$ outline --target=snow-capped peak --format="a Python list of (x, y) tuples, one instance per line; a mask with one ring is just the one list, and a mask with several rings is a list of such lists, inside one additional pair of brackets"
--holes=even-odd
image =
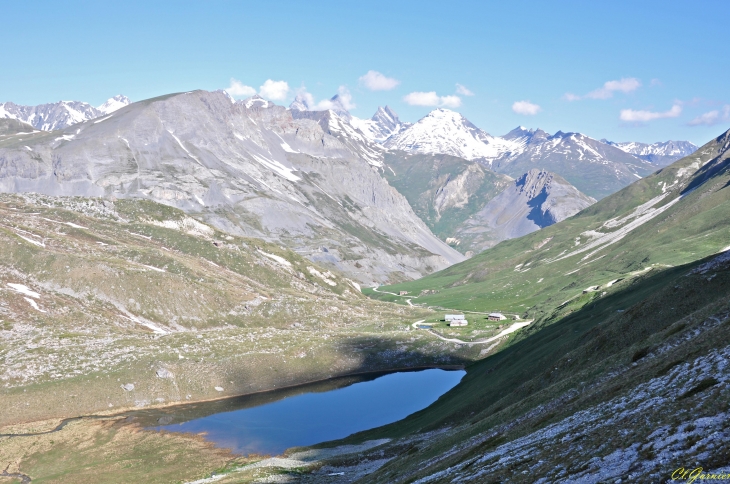
[(615, 147), (638, 158), (645, 160), (660, 166), (664, 166), (681, 158), (689, 155), (696, 151), (698, 147), (692, 143), (687, 141), (676, 141), (672, 140), (664, 142), (658, 142), (650, 144), (637, 142), (614, 142), (604, 139), (599, 140), (604, 143)]
[(310, 106), (308, 101), (305, 97), (301, 95), (297, 95), (292, 103), (290, 104), (289, 109), (293, 110), (302, 111), (306, 111), (311, 110), (311, 106)]
[(105, 103), (104, 103), (96, 108), (103, 114), (109, 114), (130, 104), (132, 102), (126, 96), (118, 95), (108, 99)]
[(350, 124), (361, 131), (367, 138), (378, 143), (382, 143), (394, 134), (399, 132), (411, 125), (410, 123), (402, 123), (397, 114), (388, 106), (383, 107), (379, 107), (371, 119), (362, 119), (352, 116), (350, 120)]
[(501, 138), (495, 137), (478, 128), (457, 112), (447, 109), (441, 108), (432, 111), (413, 125), (393, 136), (384, 144), (387, 148), (419, 153), (439, 153), (452, 155), (471, 160), (476, 159), (494, 159), (506, 153), (513, 152), (520, 149), (522, 144)]

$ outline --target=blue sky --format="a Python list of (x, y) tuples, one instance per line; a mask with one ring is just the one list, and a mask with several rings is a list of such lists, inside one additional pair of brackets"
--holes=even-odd
[[(685, 139), (701, 144), (730, 128), (729, 50), (724, 2), (607, 2), (365, 1), (270, 1), (262, 2), (207, 1), (203, 2), (1, 2), (0, 7), (0, 39), (3, 43), (3, 73), (0, 77), (0, 101), (33, 104), (72, 99), (98, 104), (119, 92), (135, 100), (199, 88), (212, 90), (229, 87), (232, 79), (258, 90), (267, 80), (287, 82), (289, 90), (279, 104), (289, 104), (298, 90), (305, 89), (318, 102), (345, 88), (352, 95), (352, 114), (369, 118), (379, 105), (388, 104), (406, 120), (413, 122), (435, 107), (412, 103), (449, 105), (483, 129), (498, 136), (519, 125), (552, 131), (578, 131), (597, 138), (650, 142), (669, 139)], [(394, 81), (368, 84), (362, 77), (373, 70)], [(368, 86), (392, 89), (373, 91)], [(267, 92), (279, 98), (276, 88)]]

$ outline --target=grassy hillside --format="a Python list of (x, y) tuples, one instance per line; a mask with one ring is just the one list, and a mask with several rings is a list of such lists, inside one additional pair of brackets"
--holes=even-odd
[[(355, 435), (335, 445), (385, 438), (394, 439), (364, 454), (330, 460), (328, 468), (353, 469), (380, 458), (381, 467), (357, 482), (606, 482), (629, 476), (643, 482), (665, 481), (679, 467), (711, 471), (730, 467), (727, 419), (730, 397), (726, 364), (730, 356), (730, 155), (730, 133), (726, 133), (688, 157), (602, 201), (570, 219), (520, 239), (505, 242), (465, 262), (413, 283), (381, 288), (388, 291), (407, 290), (414, 294), (429, 289), (411, 302), (467, 310), (521, 311), (536, 322), (505, 340), (501, 351), (470, 366), (463, 381), (430, 407), (392, 425)], [(403, 299), (377, 292), (370, 297)]]
[[(645, 271), (684, 264), (716, 253), (730, 244), (730, 196), (726, 134), (687, 157), (635, 183), (564, 221), (518, 239), (508, 240), (464, 262), (416, 281), (385, 287), (380, 290), (396, 293), (403, 290), (419, 297), (410, 300), (415, 304), (465, 310), (515, 312), (531, 318), (543, 317), (563, 305), (568, 308), (582, 297), (583, 290), (591, 288), (602, 292), (613, 281), (626, 282)], [(368, 292), (374, 298), (404, 302), (403, 298)]]
[[(567, 481), (604, 482), (607, 477), (618, 478), (630, 467), (634, 476), (644, 482), (658, 482), (682, 465), (704, 466), (707, 471), (730, 465), (730, 446), (717, 436), (726, 435), (729, 394), (725, 365), (730, 352), (730, 256), (709, 265), (703, 261), (639, 276), (622, 288), (613, 288), (602, 296), (595, 295), (580, 308), (549, 323), (549, 317), (528, 334), (513, 338), (506, 349), (469, 367), (461, 383), (432, 406), (393, 425), (351, 437), (343, 444), (386, 437), (396, 440), (359, 460), (388, 456), (394, 459), (361, 482), (452, 482), (456, 479), (491, 482), (562, 482)], [(625, 449), (622, 463), (615, 460), (619, 449)]]

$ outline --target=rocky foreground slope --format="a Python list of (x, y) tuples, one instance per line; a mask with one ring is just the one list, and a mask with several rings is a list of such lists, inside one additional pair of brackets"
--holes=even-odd
[(378, 174), (376, 168), (382, 164), (382, 148), (369, 141), (331, 110), (324, 113), (325, 119), (293, 119), (292, 112), (258, 97), (234, 103), (223, 92), (196, 91), (137, 102), (105, 116), (60, 131), (10, 135), (0, 138), (0, 192), (35, 192), (51, 195), (98, 196), (109, 198), (146, 198), (177, 207), (231, 234), (258, 237), (284, 244), (312, 260), (338, 270), (365, 284), (412, 279), (462, 260), (463, 256), (436, 238), (411, 209), (407, 201)]

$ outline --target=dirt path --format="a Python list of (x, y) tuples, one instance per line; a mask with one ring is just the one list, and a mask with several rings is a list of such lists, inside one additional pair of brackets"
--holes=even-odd
[[(502, 337), (512, 333), (532, 323), (533, 319), (528, 321), (515, 323), (513, 325), (494, 336), (484, 340), (474, 341), (465, 341), (455, 338), (447, 338), (442, 336), (430, 329), (427, 331), (440, 339), (444, 341), (469, 345), (490, 343)], [(417, 325), (424, 322), (423, 321), (419, 321), (413, 324), (413, 327), (418, 329)]]

